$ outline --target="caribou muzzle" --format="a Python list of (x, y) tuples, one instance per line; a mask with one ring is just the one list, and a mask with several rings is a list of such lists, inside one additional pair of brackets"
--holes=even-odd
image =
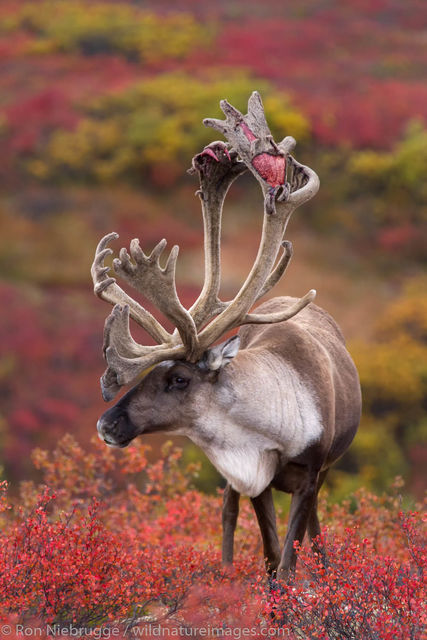
[(130, 421), (125, 410), (119, 406), (115, 406), (105, 412), (98, 421), (97, 425), (97, 429), (99, 437), (106, 444), (111, 447), (124, 448), (137, 436), (136, 430)]

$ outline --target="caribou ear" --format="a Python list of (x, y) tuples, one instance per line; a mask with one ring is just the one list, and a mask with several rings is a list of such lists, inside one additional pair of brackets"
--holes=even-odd
[(240, 345), (240, 337), (237, 335), (228, 340), (205, 351), (198, 365), (203, 369), (211, 371), (218, 371), (226, 365), (237, 355)]

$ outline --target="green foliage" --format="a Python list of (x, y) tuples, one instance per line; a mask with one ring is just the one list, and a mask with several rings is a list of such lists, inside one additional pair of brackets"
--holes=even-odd
[(198, 464), (199, 468), (196, 476), (194, 479), (194, 485), (198, 490), (208, 494), (213, 493), (217, 493), (219, 487), (224, 487), (226, 483), (225, 481), (206, 456), (198, 447), (191, 442), (187, 442), (183, 451), (182, 463), (187, 464)]
[(408, 219), (408, 209), (411, 213), (411, 222), (418, 222), (425, 221), (427, 217), (427, 187), (425, 179), (427, 172), (427, 130), (421, 122), (414, 121), (408, 125), (405, 136), (394, 147), (391, 152), (378, 152), (371, 150), (360, 151), (352, 155), (348, 163), (349, 179), (357, 185), (362, 194), (365, 190), (376, 195), (376, 215), (386, 221), (400, 221)]
[(405, 290), (405, 295), (399, 298), (388, 308), (387, 313), (380, 318), (377, 324), (377, 332), (379, 337), (383, 340), (391, 340), (398, 336), (402, 339), (406, 339), (416, 344), (427, 346), (427, 299), (424, 295), (427, 287), (427, 279), (423, 276), (411, 279), (406, 285)]
[(396, 144), (393, 150), (389, 152), (377, 152), (370, 150), (359, 152), (353, 155), (349, 163), (350, 174), (359, 179), (368, 185), (382, 191), (386, 197), (399, 192), (416, 199), (420, 202), (424, 202), (427, 198), (427, 187), (424, 179), (427, 172), (427, 130), (421, 122), (414, 121), (408, 125), (404, 138)]
[(211, 31), (198, 23), (189, 13), (179, 13), (163, 16), (121, 3), (84, 2), (73, 0), (49, 0), (40, 2), (23, 4), (18, 11), (5, 20), (4, 29), (13, 31), (19, 28), (24, 28), (34, 35), (35, 39), (29, 46), (29, 53), (44, 54), (56, 52), (80, 52), (87, 55), (121, 53), (132, 59), (137, 59), (150, 63), (155, 63), (167, 58), (180, 59), (196, 48), (200, 47), (209, 42)]
[(205, 116), (220, 117), (218, 97), (226, 97), (240, 109), (245, 110), (248, 97), (256, 85), (263, 93), (268, 119), (277, 138), (290, 134), (301, 140), (308, 137), (309, 125), (303, 116), (291, 106), (288, 98), (283, 94), (272, 89), (267, 83), (255, 81), (247, 75), (229, 73), (225, 79), (216, 74), (201, 80), (182, 73), (165, 73), (136, 84), (123, 92), (106, 95), (95, 100), (89, 105), (82, 105), (83, 118), (74, 132), (59, 130), (54, 132), (42, 156), (29, 162), (30, 173), (39, 178), (71, 178), (99, 182), (110, 182), (122, 178), (131, 178), (140, 181), (144, 171), (150, 168), (152, 176), (165, 183), (173, 182), (177, 175), (182, 175), (184, 166), (189, 165), (191, 157), (212, 140), (212, 131), (201, 126)]

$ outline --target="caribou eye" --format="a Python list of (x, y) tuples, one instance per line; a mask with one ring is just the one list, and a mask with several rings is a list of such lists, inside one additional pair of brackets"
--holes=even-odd
[(168, 381), (168, 382), (166, 390), (169, 391), (174, 389), (178, 389), (181, 390), (187, 388), (190, 381), (189, 379), (181, 376), (172, 376)]

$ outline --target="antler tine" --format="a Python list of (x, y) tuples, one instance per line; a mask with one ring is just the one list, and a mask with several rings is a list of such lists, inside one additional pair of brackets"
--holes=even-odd
[(295, 316), (316, 298), (316, 290), (312, 289), (289, 308), (279, 312), (267, 314), (247, 314), (241, 324), (271, 324), (285, 321)]
[(127, 358), (133, 358), (146, 355), (165, 348), (167, 345), (171, 345), (171, 341), (156, 345), (145, 346), (135, 342), (131, 335), (129, 327), (129, 323), (130, 309), (127, 304), (122, 307), (116, 304), (112, 311), (105, 321), (103, 351), (105, 356), (108, 348), (113, 344), (118, 353)]
[(288, 157), (288, 164), (291, 168), (292, 174), (289, 179), (290, 185), (290, 195), (288, 201), (295, 209), (315, 196), (320, 186), (319, 176), (309, 167), (298, 163), (290, 154)]
[(130, 314), (133, 319), (148, 332), (151, 337), (158, 343), (162, 343), (169, 342), (172, 337), (149, 312), (122, 290), (117, 284), (115, 278), (107, 275), (111, 269), (104, 265), (105, 258), (113, 253), (112, 249), (107, 246), (113, 240), (119, 237), (118, 233), (113, 232), (104, 236), (98, 244), (95, 253), (95, 257), (91, 269), (91, 273), (94, 285), (94, 293), (102, 299), (113, 305), (128, 305), (130, 310)]
[(284, 274), (289, 264), (292, 257), (293, 251), (292, 243), (289, 241), (283, 241), (282, 243), (283, 251), (282, 255), (273, 271), (270, 274), (261, 290), (257, 296), (257, 300), (261, 298), (269, 292), (277, 283)]
[[(160, 257), (166, 245), (166, 240), (161, 240), (148, 257), (140, 248), (138, 239), (132, 239), (130, 246), (130, 250), (133, 262), (125, 249), (121, 250), (119, 260), (117, 257), (113, 262), (113, 267), (116, 273), (130, 285), (142, 294), (156, 306), (177, 328), (188, 358), (192, 359), (198, 350), (198, 342), (196, 326), (190, 314), (182, 305), (177, 294), (175, 282), (175, 272), (179, 246), (173, 246), (164, 269), (160, 265)], [(172, 342), (176, 342), (172, 335)]]

